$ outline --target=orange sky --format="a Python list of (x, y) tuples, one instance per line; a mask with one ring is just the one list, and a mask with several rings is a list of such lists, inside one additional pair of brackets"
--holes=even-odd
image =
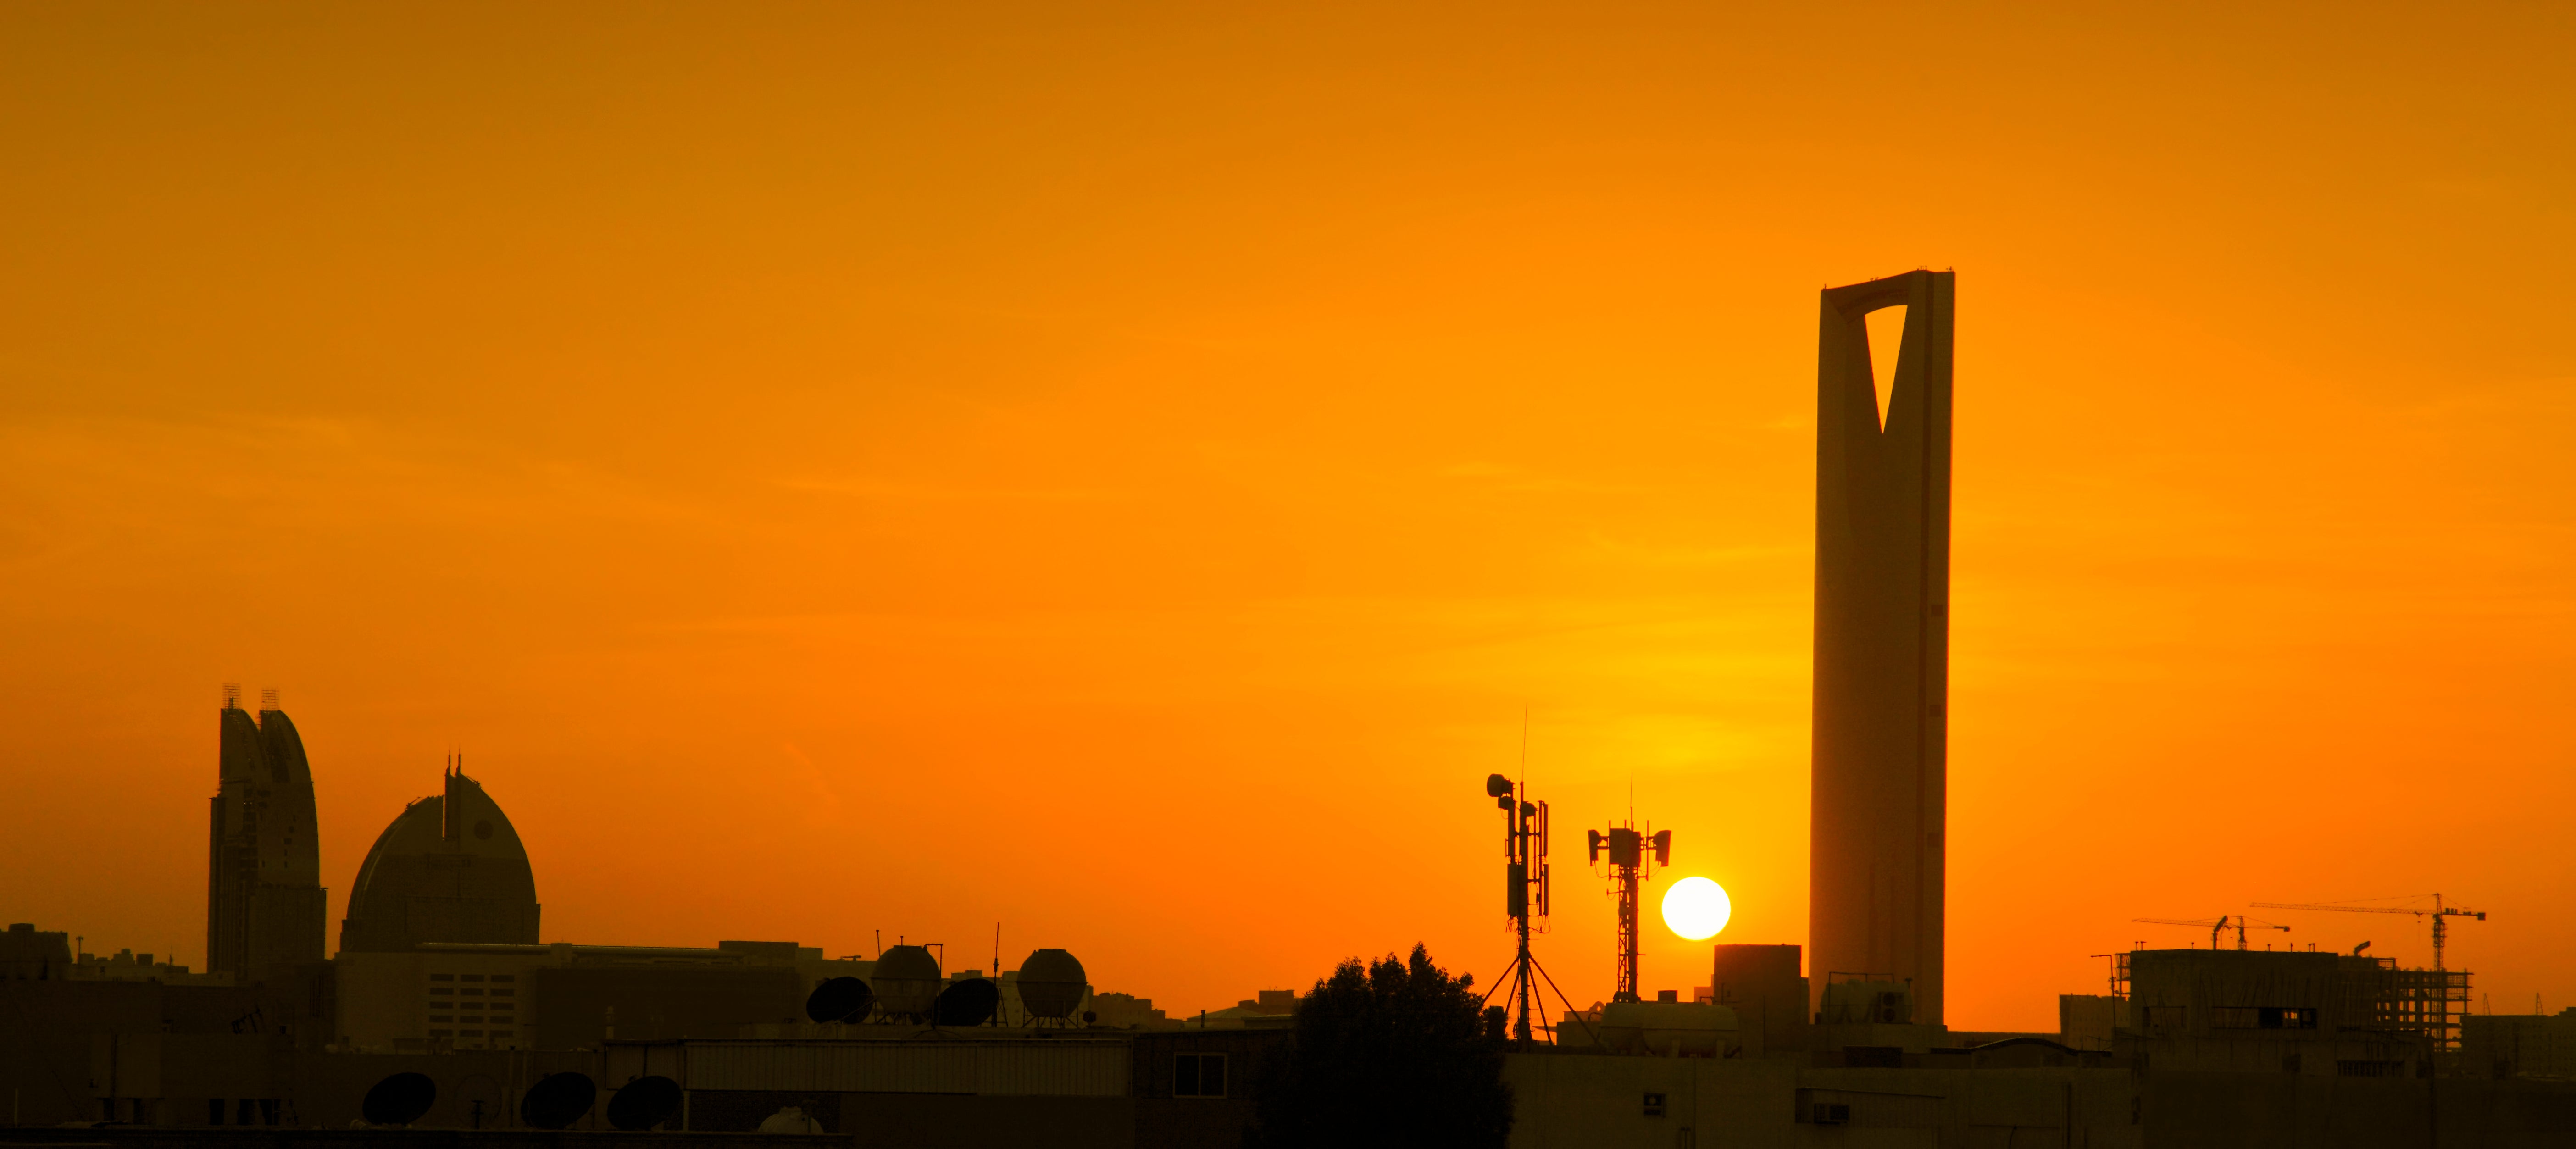
[[(898, 936), (951, 942), (953, 968), (1061, 944), (1099, 984), (1192, 1010), (1315, 979), (1338, 957), (1412, 944), (1488, 981), (1508, 953), (1487, 772), (1514, 768), (1527, 703), (1531, 783), (1559, 820), (1558, 912), (1539, 956), (1582, 1003), (1608, 995), (1612, 907), (1579, 860), (1580, 830), (1636, 805), (1737, 902), (1725, 941), (1804, 941), (1815, 289), (1923, 265), (1959, 270), (1950, 956), (1953, 1026), (2054, 1029), (2056, 993), (2097, 990), (2106, 950), (2194, 935), (2129, 920), (2438, 890), (2495, 916), (2460, 928), (2452, 955), (2500, 1009), (2573, 1005), (2576, 689), (2576, 359), (2561, 278), (2576, 257), (2576, 34), (2566, 7), (1918, 9), (1787, 15), (1663, 8), (981, 6), (14, 6), (0, 13), (0, 706), (12, 800), (0, 808), (4, 916), (203, 962), (204, 829), (222, 681), (281, 688), (315, 762), (334, 919), (372, 836), (460, 749), (531, 845), (549, 940), (678, 944), (788, 937), (846, 954)], [(2424, 962), (2426, 933), (2407, 919), (2279, 914), (2306, 941)], [(1707, 950), (1652, 930), (1647, 988), (1704, 983)]]

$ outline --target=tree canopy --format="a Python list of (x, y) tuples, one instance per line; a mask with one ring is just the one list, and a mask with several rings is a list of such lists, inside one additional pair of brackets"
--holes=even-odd
[(1502, 1080), (1504, 1041), (1498, 1013), (1481, 1012), (1469, 974), (1454, 978), (1434, 964), (1425, 947), (1417, 943), (1407, 959), (1391, 954), (1370, 964), (1351, 957), (1320, 981), (1295, 1010), (1295, 1044), (1263, 1089), (1257, 1143), (1278, 1149), (1311, 1146), (1447, 1146), (1502, 1149), (1512, 1120), (1512, 1092)]

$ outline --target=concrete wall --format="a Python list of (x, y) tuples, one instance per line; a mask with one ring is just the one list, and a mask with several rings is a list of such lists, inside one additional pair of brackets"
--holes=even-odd
[[(2538, 1149), (2576, 1144), (2576, 1082), (2336, 1077), (2281, 1073), (2141, 1072), (2125, 1068), (1817, 1069), (1804, 1058), (1683, 1059), (1515, 1053), (1505, 1072), (1516, 1093), (1515, 1149), (1563, 1149), (1632, 1146), (1642, 1149), (1793, 1146), (2091, 1146), (2106, 1149), (2301, 1149)], [(1818, 1124), (1816, 1107), (1841, 1107), (1842, 1124)], [(1648, 1112), (1648, 1094), (1662, 1095), (1661, 1115)]]

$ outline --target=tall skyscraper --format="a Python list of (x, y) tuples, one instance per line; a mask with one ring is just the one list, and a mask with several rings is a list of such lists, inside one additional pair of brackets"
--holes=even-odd
[[(1834, 974), (1861, 974), (1911, 983), (1915, 1023), (1943, 1024), (1946, 789), (1946, 689), (1952, 382), (1953, 273), (1919, 271), (1823, 291), (1820, 319), (1811, 854), (1811, 986), (1818, 1002)], [(1865, 316), (1895, 305), (1907, 309), (1886, 410), (1878, 408)]]
[(220, 715), (219, 788), (211, 800), (207, 962), (209, 972), (229, 973), (244, 981), (260, 981), (296, 964), (323, 959), (328, 891), (320, 884), (315, 793), (305, 751), (290, 719), (272, 705), (264, 703), (256, 721), (229, 696)]

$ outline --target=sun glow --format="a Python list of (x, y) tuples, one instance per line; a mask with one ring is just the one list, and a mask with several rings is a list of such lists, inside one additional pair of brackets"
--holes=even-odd
[(1675, 882), (1662, 899), (1662, 912), (1667, 927), (1686, 940), (1699, 941), (1715, 936), (1725, 927), (1731, 916), (1731, 901), (1724, 889), (1711, 879), (1694, 876)]

